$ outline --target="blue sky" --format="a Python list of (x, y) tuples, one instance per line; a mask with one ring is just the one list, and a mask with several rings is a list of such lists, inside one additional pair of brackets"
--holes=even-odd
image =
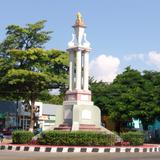
[(17, 24), (23, 26), (28, 23), (32, 23), (43, 19), (47, 20), (46, 26), (46, 30), (55, 31), (52, 35), (52, 39), (47, 43), (46, 48), (47, 49), (55, 48), (65, 50), (67, 47), (67, 43), (71, 40), (72, 28), (70, 27), (74, 24), (76, 12), (80, 11), (84, 19), (87, 26), (88, 26), (86, 30), (87, 38), (91, 43), (92, 50), (90, 54), (90, 61), (91, 75), (95, 76), (98, 80), (103, 79), (101, 80), (111, 81), (117, 74), (121, 72), (129, 65), (136, 69), (143, 70), (160, 70), (160, 0), (67, 0), (26, 0), (0, 0), (0, 21), (1, 19), (0, 28), (0, 42), (5, 38), (5, 28), (10, 24)]

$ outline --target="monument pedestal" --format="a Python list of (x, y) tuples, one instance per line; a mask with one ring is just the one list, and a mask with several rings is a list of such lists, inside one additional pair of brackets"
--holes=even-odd
[[(69, 131), (67, 130), (74, 131), (80, 130), (87, 131), (99, 131), (101, 127), (100, 128), (101, 124), (100, 118), (101, 120), (100, 114), (100, 110), (97, 106), (93, 105), (79, 104), (71, 104), (74, 101), (70, 102), (69, 101), (65, 102), (64, 103), (64, 113), (63, 111), (64, 116), (64, 120), (63, 124), (60, 124), (59, 127), (55, 128), (55, 130), (64, 130)], [(70, 103), (68, 104), (66, 103)]]
[(66, 101), (64, 101), (63, 106), (64, 108), (63, 112), (64, 122), (55, 130), (68, 130), (68, 129), (73, 131), (78, 130), (90, 130), (94, 131), (100, 130), (101, 122), (101, 114), (100, 110), (97, 106), (93, 105), (93, 103), (94, 102), (90, 101), (91, 96), (91, 92), (89, 91), (67, 91), (66, 96)]

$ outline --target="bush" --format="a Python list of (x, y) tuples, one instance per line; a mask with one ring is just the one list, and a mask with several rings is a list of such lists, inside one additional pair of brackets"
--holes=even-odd
[(129, 131), (131, 132), (121, 133), (120, 135), (124, 142), (125, 141), (130, 143), (130, 145), (135, 146), (139, 145), (143, 145), (144, 141), (144, 133), (142, 132), (137, 132)]
[(17, 130), (12, 133), (12, 137), (13, 143), (20, 144), (25, 144), (29, 143), (32, 139), (34, 135), (33, 133), (29, 131)]
[(48, 145), (61, 145), (74, 146), (78, 145), (79, 146), (111, 146), (115, 144), (115, 136), (110, 134), (101, 133), (93, 132), (86, 132), (76, 131), (72, 132), (56, 131), (48, 131), (41, 133), (41, 135), (39, 139), (38, 138), (38, 142), (39, 144)]

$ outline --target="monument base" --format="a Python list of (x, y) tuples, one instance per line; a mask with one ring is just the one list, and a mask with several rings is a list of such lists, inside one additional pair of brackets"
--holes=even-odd
[[(102, 126), (101, 125), (101, 115), (100, 110), (97, 106), (93, 105), (89, 105), (83, 104), (84, 105), (75, 104), (70, 105), (72, 103), (67, 101), (63, 103), (66, 104), (62, 107), (64, 107), (63, 116), (64, 114), (64, 122), (54, 129), (54, 130), (69, 131), (92, 131), (105, 132), (108, 134), (113, 134), (112, 132)], [(92, 102), (87, 102), (90, 103), (94, 103)]]
[[(97, 126), (99, 126), (101, 122), (100, 121), (101, 117), (100, 116), (100, 110), (97, 106), (91, 105), (78, 105), (74, 104), (76, 105), (70, 106), (64, 106), (64, 122), (68, 122), (72, 121), (72, 125), (77, 124), (91, 124), (89, 125), (93, 124)], [(72, 109), (69, 116), (68, 112), (69, 114), (68, 109), (69, 107), (72, 107), (69, 109), (73, 108)]]
[(102, 126), (101, 125), (101, 114), (100, 110), (97, 106), (93, 105), (93, 102), (91, 101), (86, 102), (80, 101), (64, 101), (63, 106), (63, 117), (64, 121), (57, 127), (53, 129), (55, 130), (68, 131), (93, 131), (104, 132), (108, 134), (113, 134), (112, 132)]
[(101, 113), (100, 109), (96, 106), (95, 106), (91, 100), (91, 92), (89, 91), (79, 90), (81, 91), (74, 90), (72, 91), (67, 91), (66, 94), (65, 100), (63, 103), (63, 121), (60, 125), (59, 123), (59, 127), (56, 127), (55, 130), (72, 131), (79, 131), (77, 130), (84, 131), (100, 131), (104, 132), (111, 133), (110, 131), (101, 126)]
[(88, 102), (88, 105), (86, 102), (84, 103), (80, 101), (79, 102), (81, 102), (80, 104), (76, 101), (65, 101), (64, 104), (64, 111), (63, 109), (64, 120), (63, 124), (60, 124), (59, 127), (55, 128), (55, 130), (66, 130), (75, 131), (79, 130), (88, 131), (98, 131), (100, 130), (101, 122), (101, 115), (100, 110), (97, 106), (93, 105), (93, 102)]

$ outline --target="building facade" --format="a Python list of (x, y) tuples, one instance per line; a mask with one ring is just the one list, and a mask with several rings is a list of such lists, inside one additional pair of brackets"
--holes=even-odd
[[(15, 129), (22, 129), (26, 130), (29, 128), (30, 120), (30, 113), (26, 111), (24, 106), (22, 102), (4, 101), (0, 101), (0, 131), (8, 133)], [(39, 113), (38, 111), (35, 115), (36, 121), (35, 128), (38, 128), (42, 130), (42, 131), (47, 130), (51, 130), (57, 127), (57, 122), (59, 125), (59, 121), (61, 121), (63, 110), (61, 105), (47, 104), (45, 104), (41, 102), (36, 102), (35, 105), (39, 107)]]

